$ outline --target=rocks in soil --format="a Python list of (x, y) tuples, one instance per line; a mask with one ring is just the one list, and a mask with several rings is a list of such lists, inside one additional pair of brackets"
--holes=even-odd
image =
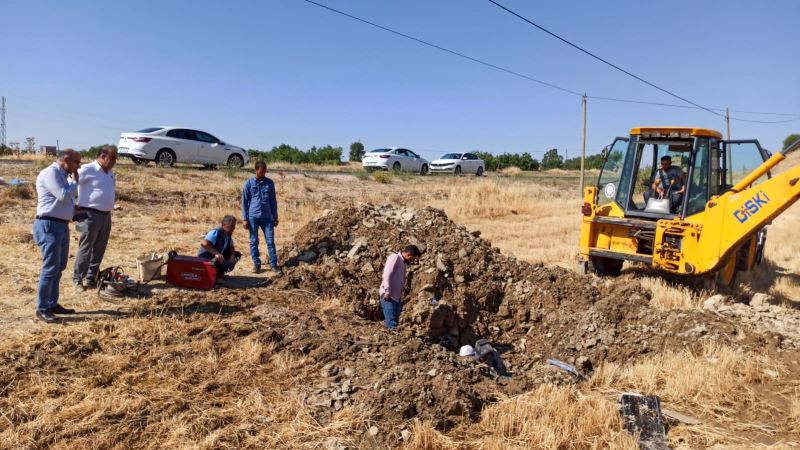
[[(742, 345), (781, 345), (779, 340), (748, 332), (717, 313), (727, 307), (723, 297), (709, 299), (703, 307), (716, 313), (660, 311), (649, 307), (649, 292), (633, 279), (598, 282), (596, 277), (580, 275), (567, 269), (530, 264), (502, 254), (487, 240), (448, 219), (443, 211), (432, 208), (417, 210), (362, 204), (335, 210), (306, 224), (282, 251), (279, 259), (285, 261), (285, 274), (272, 285), (279, 290), (299, 289), (325, 298), (337, 298), (352, 319), (328, 318), (314, 328), (328, 340), (306, 353), (317, 360), (319, 374), (333, 383), (326, 392), (334, 392), (333, 403), (320, 407), (320, 415), (331, 414), (340, 401), (343, 408), (352, 403), (369, 409), (378, 420), (404, 420), (418, 418), (431, 421), (440, 430), (478, 419), (481, 409), (493, 399), (494, 391), (510, 395), (523, 393), (542, 383), (575, 383), (569, 375), (550, 370), (544, 360), (554, 358), (575, 365), (586, 374), (605, 361), (624, 363), (667, 349), (698, 348), (706, 342), (733, 342)], [(412, 243), (425, 250), (417, 265), (408, 265), (399, 333), (382, 329), (382, 310), (377, 301), (382, 269), (387, 257)], [(513, 374), (510, 379), (499, 377), (491, 368), (456, 354), (462, 344), (474, 345), (479, 338), (489, 339)], [(310, 392), (306, 398), (317, 398), (323, 392)], [(327, 252), (316, 251), (323, 242)]]

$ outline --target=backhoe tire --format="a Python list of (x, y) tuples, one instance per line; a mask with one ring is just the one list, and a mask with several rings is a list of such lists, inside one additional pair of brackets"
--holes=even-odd
[(624, 261), (616, 259), (595, 256), (591, 256), (590, 259), (591, 269), (599, 276), (608, 276), (615, 277), (620, 275)]

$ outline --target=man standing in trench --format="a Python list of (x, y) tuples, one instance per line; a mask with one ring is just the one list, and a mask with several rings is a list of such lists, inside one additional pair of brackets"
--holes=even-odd
[(382, 281), (379, 291), (380, 301), (384, 316), (384, 324), (386, 328), (392, 329), (397, 327), (399, 322), (399, 317), (402, 310), (402, 294), (405, 283), (406, 264), (414, 264), (418, 259), (421, 253), (419, 249), (414, 245), (409, 245), (399, 252), (388, 256), (383, 272)]
[(242, 193), (242, 214), (243, 226), (250, 233), (250, 251), (253, 262), (253, 273), (260, 273), (262, 264), (259, 251), (259, 230), (263, 231), (268, 251), (270, 268), (273, 272), (280, 273), (274, 239), (274, 227), (279, 224), (277, 202), (274, 182), (266, 176), (266, 163), (258, 160), (255, 164), (255, 175), (245, 182)]
[(115, 178), (112, 170), (117, 160), (117, 152), (113, 147), (105, 146), (100, 149), (95, 161), (82, 167), (79, 172), (78, 195), (78, 207), (88, 216), (86, 220), (78, 223), (75, 228), (80, 232), (79, 247), (75, 258), (73, 279), (73, 283), (76, 288), (83, 289), (82, 281), (86, 279), (86, 288), (96, 288), (96, 281), (111, 232), (111, 214), (115, 201)]
[(42, 266), (38, 284), (36, 318), (48, 323), (56, 322), (55, 314), (74, 314), (76, 310), (65, 308), (59, 304), (59, 285), (62, 273), (67, 266), (69, 251), (69, 231), (68, 224), (75, 214), (74, 196), (78, 186), (79, 175), (78, 171), (81, 161), (80, 154), (72, 149), (66, 149), (57, 161), (40, 172), (36, 178), (37, 201), (36, 217), (33, 226), (33, 238), (42, 255)]

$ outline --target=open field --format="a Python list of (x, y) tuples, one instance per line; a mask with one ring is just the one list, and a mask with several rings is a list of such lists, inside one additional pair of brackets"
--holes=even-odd
[[(326, 233), (323, 215), (365, 202), (412, 208), (421, 216), (425, 207), (441, 208), (450, 220), (475, 232), (509, 258), (492, 262), (510, 273), (494, 280), (474, 267), (483, 258), (484, 244), (465, 234), (471, 255), (452, 259), (452, 266), (479, 280), (505, 287), (506, 277), (532, 282), (533, 291), (514, 297), (525, 308), (548, 302), (553, 293), (569, 291), (550, 311), (561, 320), (554, 329), (546, 316), (526, 333), (489, 318), (485, 329), (501, 328), (493, 341), (508, 343), (504, 355), (516, 373), (510, 384), (501, 383), (472, 372), (418, 332), (421, 325), (408, 322), (400, 333), (385, 332), (380, 323), (355, 314), (345, 287), (319, 293), (304, 284), (318, 281), (301, 278), (307, 269), (322, 281), (351, 267), (293, 268), (270, 288), (249, 287), (268, 276), (250, 274), (246, 256), (228, 286), (211, 292), (180, 291), (157, 282), (143, 289), (149, 297), (112, 304), (70, 287), (72, 256), (62, 279), (62, 303), (81, 312), (70, 321), (53, 327), (32, 321), (40, 257), (30, 235), (36, 200), (32, 189), (0, 187), (0, 246), (5, 256), (0, 262), (0, 448), (386, 448), (403, 446), (415, 449), (486, 448), (637, 448), (635, 440), (622, 430), (615, 403), (621, 391), (635, 391), (660, 396), (664, 406), (701, 419), (701, 425), (670, 424), (668, 439), (673, 448), (797, 448), (800, 444), (800, 339), (761, 334), (766, 322), (712, 314), (701, 309), (707, 295), (676, 280), (666, 281), (642, 267), (626, 266), (619, 280), (610, 281), (568, 274), (575, 264), (581, 215), (576, 175), (569, 173), (506, 174), (480, 178), (390, 176), (382, 182), (349, 173), (290, 173), (281, 166), (271, 174), (278, 190), (281, 223), (276, 232), (278, 246), (287, 252), (294, 238)], [(227, 213), (239, 216), (238, 199), (247, 172), (176, 170), (122, 164), (117, 168), (118, 206), (104, 266), (119, 265), (133, 275), (136, 255), (152, 251), (194, 254), (202, 236)], [(620, 326), (604, 354), (592, 346), (594, 371), (585, 383), (563, 378), (543, 365), (545, 358), (559, 356), (570, 326), (584, 327), (583, 292), (629, 306), (606, 305), (626, 320), (642, 320), (636, 339), (626, 339)], [(740, 297), (769, 292), (792, 314), (800, 301), (800, 241), (796, 233), (800, 207), (795, 205), (770, 226), (765, 265), (745, 277)], [(354, 368), (353, 393), (334, 411), (309, 402), (320, 390), (342, 385), (341, 375), (325, 376), (329, 365)], [(0, 177), (32, 180), (43, 163), (7, 164), (0, 161)], [(474, 400), (470, 407), (438, 407), (461, 395)], [(248, 254), (246, 232), (239, 227), (234, 236), (239, 251)], [(358, 273), (355, 280), (374, 278), (376, 291), (380, 275)], [(423, 223), (403, 225), (408, 230), (428, 230)], [(400, 400), (407, 398), (416, 405), (413, 415)], [(77, 249), (77, 234), (72, 230), (71, 254)], [(440, 375), (425, 375), (434, 363)]]

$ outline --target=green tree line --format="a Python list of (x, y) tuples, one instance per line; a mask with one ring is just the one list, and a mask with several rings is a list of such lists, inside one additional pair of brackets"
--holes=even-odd
[(341, 164), (342, 151), (342, 147), (333, 147), (329, 145), (320, 148), (314, 147), (306, 151), (301, 150), (295, 147), (286, 144), (282, 144), (267, 151), (261, 151), (254, 149), (249, 149), (248, 153), (251, 159), (256, 160), (262, 160), (268, 163), (282, 162), (296, 164), (304, 164), (337, 165)]

